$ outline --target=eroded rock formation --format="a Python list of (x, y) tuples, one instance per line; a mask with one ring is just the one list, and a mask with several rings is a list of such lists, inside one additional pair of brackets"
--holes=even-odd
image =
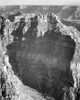
[(10, 100), (45, 100), (45, 99), (49, 100), (53, 100), (53, 98), (56, 100), (75, 100), (79, 98), (79, 89), (80, 85), (79, 78), (79, 53), (80, 33), (78, 30), (71, 26), (70, 27), (63, 25), (56, 15), (52, 13), (48, 14), (23, 14), (15, 17), (14, 21), (12, 23), (8, 18), (6, 19), (2, 17), (1, 18), (1, 27), (0, 32), (1, 36), (1, 45), (0, 43), (1, 49), (0, 47), (1, 53), (1, 82), (1, 98), (4, 100), (7, 98)]

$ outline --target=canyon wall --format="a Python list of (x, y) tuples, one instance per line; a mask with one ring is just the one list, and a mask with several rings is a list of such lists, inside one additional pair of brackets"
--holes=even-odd
[(2, 100), (46, 100), (44, 99), (51, 100), (77, 100), (80, 98), (79, 93), (80, 84), (79, 63), (80, 63), (79, 58), (80, 52), (79, 54), (80, 33), (77, 29), (71, 26), (67, 26), (61, 23), (60, 19), (54, 14), (53, 13), (39, 14), (31, 13), (33, 14), (20, 14), (22, 15), (16, 14), (13, 21), (7, 18), (1, 17), (0, 26), (0, 51), (1, 65), (0, 69), (1, 79), (1, 92), (0, 90)]

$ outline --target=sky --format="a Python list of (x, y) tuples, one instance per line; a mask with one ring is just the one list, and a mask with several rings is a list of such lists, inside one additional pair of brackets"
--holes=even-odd
[(80, 0), (0, 0), (0, 6), (11, 5), (80, 5)]

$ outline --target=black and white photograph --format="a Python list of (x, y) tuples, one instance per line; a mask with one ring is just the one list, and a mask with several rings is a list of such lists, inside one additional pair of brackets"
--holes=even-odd
[(53, 1), (47, 0), (41, 0), (41, 2), (37, 0), (31, 2), (30, 0), (12, 0), (14, 1), (6, 0), (0, 0), (0, 53), (0, 100), (80, 100), (80, 4), (79, 0), (51, 0)]

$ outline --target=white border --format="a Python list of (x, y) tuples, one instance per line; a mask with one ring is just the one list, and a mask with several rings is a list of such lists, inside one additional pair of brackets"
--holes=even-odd
[(11, 5), (80, 5), (80, 0), (0, 0), (0, 6)]

